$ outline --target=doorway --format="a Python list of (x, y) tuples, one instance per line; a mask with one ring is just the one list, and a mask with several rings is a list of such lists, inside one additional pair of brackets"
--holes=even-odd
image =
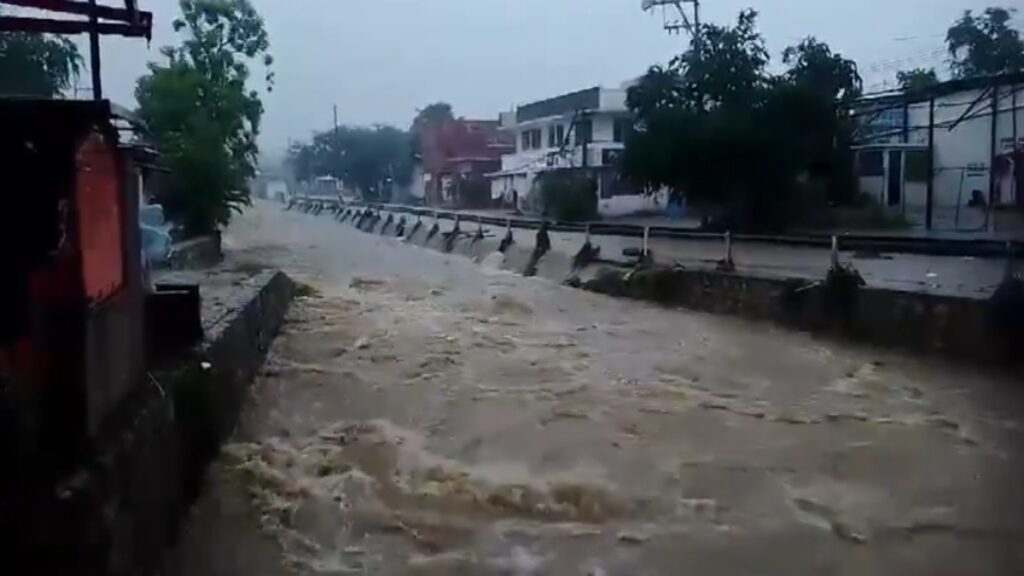
[(903, 172), (902, 151), (888, 151), (887, 185), (886, 204), (891, 207), (900, 205), (902, 200), (902, 191), (904, 179)]

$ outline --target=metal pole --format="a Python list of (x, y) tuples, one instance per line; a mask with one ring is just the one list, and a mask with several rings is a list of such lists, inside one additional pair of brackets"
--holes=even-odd
[[(700, 15), (700, 0), (693, 0), (694, 8), (694, 26), (692, 42), (698, 64), (702, 61), (702, 39)], [(704, 97), (703, 93), (700, 89), (698, 83), (698, 88), (696, 92), (698, 103), (698, 111), (704, 111)]]
[(89, 0), (89, 31), (90, 53), (90, 63), (92, 82), (93, 100), (102, 100), (102, 87), (99, 36), (99, 26), (97, 12), (97, 5), (96, 0)]
[(928, 145), (928, 159), (927, 163), (928, 177), (926, 193), (926, 229), (931, 231), (933, 223), (934, 183), (934, 144), (935, 110), (935, 98), (931, 97), (929, 101)]
[[(1011, 108), (1012, 130), (1012, 140), (1010, 152), (1015, 161), (1017, 157), (1016, 151), (1018, 146), (1017, 96), (1017, 88), (1013, 87), (1011, 91)], [(1024, 169), (1024, 167), (1015, 164), (1014, 165), (1014, 171), (1011, 175), (1011, 186), (1014, 192), (1014, 200), (1016, 204), (1022, 205), (1022, 200), (1017, 195), (1021, 193), (1017, 186), (1018, 179), (1015, 175)]]
[(693, 0), (694, 6), (694, 45), (697, 50), (697, 56), (700, 60), (702, 44), (701, 36), (700, 5), (700, 0)]
[(990, 217), (994, 214), (994, 205), (996, 201), (995, 195), (997, 184), (997, 178), (995, 168), (996, 161), (998, 153), (997, 144), (997, 125), (999, 98), (999, 86), (993, 84), (991, 98), (990, 148), (991, 154), (989, 164), (989, 190), (988, 199), (985, 216), (985, 228), (994, 227), (994, 219)]

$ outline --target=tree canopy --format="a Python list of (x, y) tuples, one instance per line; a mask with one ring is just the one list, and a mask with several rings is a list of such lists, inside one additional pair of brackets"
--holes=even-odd
[(371, 127), (342, 126), (335, 130), (329, 130), (317, 133), (309, 143), (294, 145), (289, 152), (289, 162), (298, 180), (309, 180), (318, 176), (332, 176), (341, 180), (348, 186), (358, 189), (368, 199), (387, 200), (390, 196), (390, 186), (393, 182), (404, 186), (411, 181), (414, 158), (413, 138), (410, 133), (389, 126), (379, 125)]
[(0, 33), (0, 94), (9, 95), (44, 97), (54, 97), (71, 87), (81, 71), (82, 59), (76, 45), (66, 38), (44, 35), (10, 32), (12, 33)]
[(939, 83), (939, 79), (937, 73), (934, 68), (927, 69), (921, 68), (912, 69), (912, 70), (897, 72), (897, 81), (901, 89), (907, 91), (913, 91), (920, 90)]
[(264, 80), (268, 90), (273, 86), (268, 38), (262, 19), (247, 0), (180, 0), (182, 16), (173, 23), (174, 29), (184, 35), (180, 46), (162, 48), (168, 64), (151, 64), (149, 74), (139, 79), (136, 88), (139, 111), (171, 171), (171, 190), (163, 201), (171, 217), (181, 219), (189, 230), (203, 232), (228, 222), (232, 213), (249, 204), (248, 181), (255, 173), (258, 154), (257, 140), (263, 108), (258, 91), (249, 87), (250, 67), (256, 61), (268, 68)]
[(847, 177), (853, 163), (843, 156), (848, 153), (849, 127), (837, 110), (837, 102), (858, 97), (862, 83), (855, 64), (814, 38), (808, 38), (782, 53), (788, 70), (776, 76), (767, 71), (770, 58), (756, 25), (757, 13), (749, 9), (740, 14), (734, 26), (702, 25), (699, 46), (674, 59), (667, 68), (654, 66), (628, 91), (627, 104), (633, 113), (636, 127), (627, 137), (621, 165), (625, 175), (649, 191), (667, 187), (673, 194), (685, 194), (692, 205), (719, 214), (727, 227), (764, 229), (784, 226), (796, 203), (790, 201), (798, 191), (801, 174), (835, 182), (828, 189), (836, 200), (853, 193)]
[(448, 103), (443, 101), (430, 104), (419, 110), (412, 124), (411, 131), (416, 132), (421, 127), (428, 124), (438, 124), (447, 121), (451, 121), (455, 119), (452, 106)]
[(856, 63), (833, 52), (829, 46), (813, 37), (807, 37), (797, 45), (786, 48), (783, 53), (783, 63), (791, 67), (784, 77), (793, 84), (803, 86), (822, 96), (840, 103), (846, 103), (861, 96), (863, 87)]
[(1018, 31), (1009, 25), (1014, 10), (1010, 9), (992, 7), (984, 10), (980, 15), (976, 15), (970, 10), (965, 11), (964, 15), (948, 29), (946, 39), (947, 47), (951, 57), (951, 66), (954, 77), (963, 78), (1012, 72), (1024, 71), (1024, 43)]

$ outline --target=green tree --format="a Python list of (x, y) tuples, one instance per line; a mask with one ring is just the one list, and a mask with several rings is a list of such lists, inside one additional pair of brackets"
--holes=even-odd
[(599, 220), (597, 190), (596, 182), (586, 175), (571, 171), (560, 171), (556, 170), (543, 173), (538, 176), (536, 185), (539, 189), (543, 213), (548, 217), (561, 221), (574, 221), (578, 222)]
[(634, 115), (635, 129), (627, 137), (621, 167), (625, 175), (648, 191), (666, 187), (674, 194), (685, 194), (690, 205), (718, 219), (721, 226), (736, 229), (776, 229), (784, 227), (800, 207), (809, 182), (825, 182), (835, 201), (850, 197), (849, 125), (838, 112), (840, 102), (858, 97), (862, 83), (855, 64), (811, 37), (785, 51), (782, 58), (790, 68), (776, 77), (766, 72), (769, 58), (756, 25), (756, 12), (744, 10), (733, 27), (703, 25), (699, 55), (694, 49), (673, 60), (669, 68), (652, 67), (627, 93), (627, 104)]
[(329, 175), (341, 180), (348, 186), (359, 190), (366, 200), (386, 200), (390, 198), (391, 184), (407, 184), (411, 181), (413, 165), (413, 139), (410, 133), (388, 126), (379, 125), (372, 127), (360, 127), (344, 126), (316, 134), (310, 143), (293, 146), (289, 153), (289, 162), (299, 180), (309, 180), (315, 177)]
[(268, 69), (264, 78), (268, 90), (273, 86), (272, 59), (269, 53), (269, 40), (260, 16), (247, 0), (181, 0), (182, 17), (174, 21), (174, 30), (185, 35), (181, 45), (162, 49), (169, 62), (165, 65), (150, 64), (150, 73), (139, 80), (136, 89), (139, 111), (171, 171), (171, 190), (163, 201), (171, 217), (180, 220), (192, 232), (206, 232), (229, 221), (232, 213), (249, 204), (248, 181), (255, 173), (258, 157), (257, 141), (263, 109), (258, 91), (248, 87), (251, 63), (260, 62)]
[(448, 103), (443, 101), (433, 103), (428, 105), (422, 109), (418, 110), (417, 114), (412, 124), (411, 131), (416, 132), (423, 126), (430, 124), (439, 124), (448, 121), (454, 120), (454, 115), (452, 106)]
[(823, 97), (835, 102), (842, 103), (858, 98), (862, 93), (862, 81), (855, 62), (833, 52), (829, 46), (813, 37), (808, 37), (795, 46), (787, 47), (783, 53), (783, 63), (791, 67), (785, 76), (791, 82), (804, 86), (818, 93)]
[(901, 71), (897, 73), (897, 81), (903, 91), (916, 91), (924, 89), (939, 83), (938, 75), (934, 69), (917, 68), (906, 71)]
[(699, 48), (690, 50), (672, 61), (672, 67), (681, 71), (686, 99), (685, 104), (701, 109), (717, 106), (746, 105), (758, 98), (766, 86), (768, 78), (765, 70), (770, 58), (762, 37), (756, 28), (757, 12), (751, 8), (740, 13), (734, 26), (722, 26), (706, 23), (701, 26)]
[(44, 35), (21, 33), (0, 33), (0, 94), (9, 95), (44, 97), (53, 97), (72, 87), (80, 72), (82, 59), (76, 46), (69, 39)]
[(965, 11), (964, 15), (948, 29), (946, 39), (947, 47), (952, 59), (952, 71), (955, 78), (964, 78), (1013, 72), (1024, 70), (1024, 42), (1021, 38), (1019, 31), (1011, 27), (1010, 22), (1014, 10), (994, 7), (984, 9), (982, 14), (977, 16), (970, 10)]

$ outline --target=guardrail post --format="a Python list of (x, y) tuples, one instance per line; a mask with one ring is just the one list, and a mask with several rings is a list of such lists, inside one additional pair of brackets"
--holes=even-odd
[(731, 231), (727, 231), (723, 234), (725, 246), (725, 254), (723, 259), (717, 265), (717, 270), (724, 272), (731, 272), (735, 270), (735, 266), (733, 258), (732, 244)]
[(454, 244), (461, 232), (460, 227), (461, 216), (456, 213), (452, 230), (444, 234), (444, 248), (445, 252), (449, 252), (454, 248)]
[(471, 246), (475, 245), (475, 243), (484, 238), (484, 232), (482, 224), (482, 217), (478, 215), (477, 218), (477, 223), (478, 225), (471, 241)]
[(548, 231), (549, 223), (545, 220), (541, 222), (536, 236), (535, 247), (532, 253), (529, 261), (523, 272), (523, 276), (534, 276), (537, 271), (537, 265), (539, 261), (551, 248), (551, 243)]
[(503, 253), (514, 243), (514, 237), (513, 237), (511, 220), (510, 218), (506, 220), (506, 233), (499, 246), (499, 251)]
[(425, 243), (429, 242), (438, 232), (440, 230), (439, 225), (439, 212), (435, 210), (434, 215), (434, 221), (432, 226), (428, 232), (427, 236), (424, 242)]
[(585, 233), (584, 244), (574, 257), (572, 264), (572, 274), (588, 265), (600, 255), (600, 247), (593, 247), (591, 240), (591, 225), (587, 224), (585, 228)]

